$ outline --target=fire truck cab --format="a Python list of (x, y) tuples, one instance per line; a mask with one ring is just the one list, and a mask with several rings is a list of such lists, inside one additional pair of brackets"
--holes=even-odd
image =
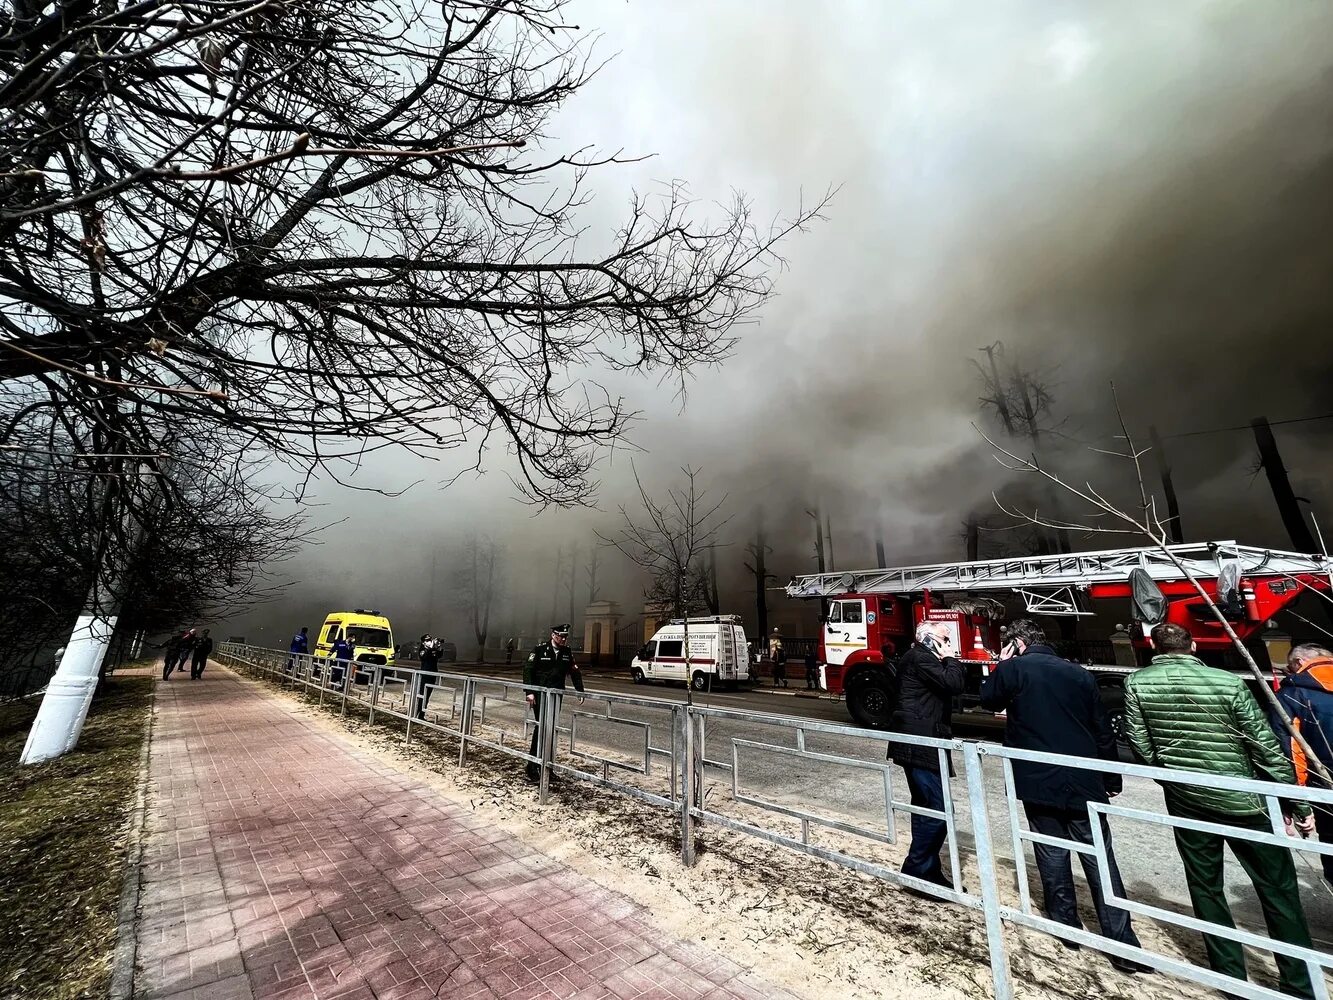
[[(891, 661), (910, 646), (917, 625), (926, 619), (947, 625), (960, 658), (969, 665), (968, 690), (959, 709), (974, 701), (981, 681), (995, 664), (1006, 606), (996, 595), (1020, 597), (1029, 616), (1091, 616), (1090, 603), (1100, 600), (1129, 601), (1130, 637), (1137, 664), (1086, 664), (1097, 677), (1114, 720), (1123, 708), (1123, 677), (1151, 659), (1148, 635), (1155, 622), (1140, 619), (1130, 575), (1155, 591), (1163, 606), (1159, 620), (1184, 625), (1195, 638), (1202, 659), (1235, 668), (1233, 644), (1190, 578), (1218, 605), (1232, 630), (1252, 650), (1266, 624), (1307, 590), (1330, 592), (1333, 560), (1326, 556), (1254, 548), (1228, 541), (1078, 553), (798, 576), (786, 588), (788, 596), (824, 601), (819, 640), (830, 692), (844, 694), (850, 715), (859, 725), (888, 729), (893, 717)], [(1260, 666), (1267, 668), (1266, 656), (1258, 649)]]

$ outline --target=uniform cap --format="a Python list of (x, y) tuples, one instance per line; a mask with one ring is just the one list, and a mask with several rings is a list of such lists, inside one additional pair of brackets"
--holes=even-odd
[(571, 630), (571, 626), (568, 622), (563, 624), (559, 624), (551, 626), (551, 633), (567, 637), (570, 635)]

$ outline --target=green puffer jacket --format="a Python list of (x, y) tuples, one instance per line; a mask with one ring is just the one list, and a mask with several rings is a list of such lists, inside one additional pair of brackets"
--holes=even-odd
[[(1135, 672), (1126, 681), (1125, 718), (1128, 739), (1136, 753), (1146, 762), (1160, 767), (1293, 784), (1295, 780), (1293, 765), (1283, 754), (1273, 732), (1243, 680), (1235, 674), (1209, 666), (1190, 654), (1163, 654), (1155, 657), (1151, 665)], [(1262, 817), (1267, 814), (1263, 799), (1252, 793), (1164, 784), (1164, 793), (1169, 807), (1179, 806), (1189, 811), (1232, 817)], [(1306, 804), (1292, 804), (1297, 817), (1309, 814)]]

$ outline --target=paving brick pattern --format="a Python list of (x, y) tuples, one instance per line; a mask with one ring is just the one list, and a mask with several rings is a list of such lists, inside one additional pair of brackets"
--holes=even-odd
[(693, 944), (663, 938), (635, 903), (576, 874), (446, 800), (426, 785), (286, 708), (283, 702), (212, 664), (204, 679), (193, 683), (182, 673), (159, 685), (151, 755), (149, 833), (145, 849), (136, 995), (144, 1000), (423, 1000), (436, 997), (451, 1000), (702, 1000), (795, 1000), (730, 960)]

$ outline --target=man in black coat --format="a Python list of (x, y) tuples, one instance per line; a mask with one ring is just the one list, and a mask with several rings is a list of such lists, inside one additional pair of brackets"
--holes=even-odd
[(201, 678), (206, 666), (208, 659), (214, 647), (214, 643), (210, 636), (210, 629), (204, 629), (201, 634), (197, 636), (192, 647), (192, 656), (190, 676), (192, 680)]
[[(1111, 762), (1119, 759), (1116, 739), (1093, 676), (1084, 668), (1054, 654), (1040, 625), (1022, 618), (1007, 627), (1000, 663), (981, 686), (981, 707), (1006, 713), (1005, 746)], [(1045, 836), (1089, 845), (1093, 844), (1088, 802), (1106, 803), (1123, 789), (1121, 774), (1017, 760), (1012, 762), (1015, 792), (1024, 807), (1031, 831)], [(1034, 853), (1043, 888), (1045, 914), (1052, 920), (1081, 929), (1069, 849), (1043, 843), (1034, 843)], [(1079, 856), (1087, 879), (1103, 937), (1138, 947), (1128, 911), (1106, 904), (1096, 857), (1082, 852)], [(1100, 827), (1106, 848), (1112, 887), (1117, 896), (1124, 896), (1124, 888), (1111, 847), (1111, 833), (1103, 816)], [(1151, 971), (1135, 963), (1113, 956), (1109, 959), (1116, 968), (1129, 973)]]
[[(943, 625), (926, 622), (918, 627), (914, 644), (900, 659), (897, 666), (899, 695), (891, 729), (909, 735), (951, 739), (952, 699), (965, 689), (965, 667), (952, 655), (951, 640)], [(894, 742), (889, 745), (889, 758), (904, 768), (912, 805), (941, 811), (945, 805), (938, 749)], [(952, 881), (944, 875), (940, 855), (948, 833), (945, 819), (913, 814), (911, 818), (912, 841), (901, 872), (952, 890)]]
[[(531, 708), (538, 725), (534, 726), (529, 754), (537, 758), (541, 715), (541, 696), (535, 688), (565, 689), (567, 677), (572, 678), (577, 691), (582, 694), (584, 687), (582, 676), (568, 644), (571, 627), (568, 623), (552, 625), (550, 641), (536, 646), (528, 657), (524, 668), (523, 681), (529, 688), (525, 690), (526, 702)], [(536, 783), (540, 780), (541, 766), (532, 760), (526, 766), (526, 776), (530, 782)], [(553, 702), (555, 710), (555, 723), (559, 721), (559, 700)]]

